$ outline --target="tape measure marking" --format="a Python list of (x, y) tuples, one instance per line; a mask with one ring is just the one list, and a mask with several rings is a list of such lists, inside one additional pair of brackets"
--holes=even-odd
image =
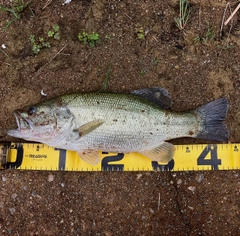
[(7, 144), (2, 144), (0, 153), (2, 166), (1, 169), (41, 170), (83, 171), (181, 171), (204, 170), (223, 170), (240, 169), (240, 151), (239, 153), (240, 144), (211, 144), (189, 145), (176, 145), (176, 152), (173, 160), (168, 163), (160, 163), (152, 161), (148, 158), (137, 153), (123, 154), (100, 152), (99, 153), (101, 160), (99, 164), (92, 166), (81, 159), (76, 152), (53, 148), (43, 144), (29, 143), (11, 143), (11, 145)]

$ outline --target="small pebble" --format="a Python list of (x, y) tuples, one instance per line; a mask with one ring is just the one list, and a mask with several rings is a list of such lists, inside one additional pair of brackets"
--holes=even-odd
[(54, 176), (51, 174), (49, 174), (48, 177), (48, 182), (52, 182), (54, 180)]
[(149, 208), (150, 213), (152, 213), (153, 215), (154, 211), (152, 208), (151, 208)]
[(2, 176), (2, 181), (5, 182), (7, 181), (7, 178), (4, 176)]
[(66, 185), (63, 183), (61, 183), (61, 187), (64, 187)]
[(198, 183), (202, 182), (203, 178), (204, 180), (204, 175), (202, 174), (198, 174), (200, 175), (196, 176), (196, 179)]
[(16, 199), (17, 195), (18, 194), (14, 193), (11, 195), (11, 197), (13, 200)]
[(16, 211), (15, 208), (9, 208), (10, 213), (13, 215), (14, 215)]
[(193, 186), (189, 186), (188, 189), (189, 190), (193, 192), (194, 194), (194, 192), (196, 189), (197, 188)]
[(140, 179), (142, 176), (142, 174), (137, 174), (137, 179)]
[(177, 182), (178, 185), (182, 184), (182, 180), (180, 179), (178, 179)]
[(5, 44), (3, 44), (1, 45), (2, 49), (6, 49), (6, 48)]
[(65, 0), (62, 4), (63, 5), (68, 4), (72, 1), (70, 0)]

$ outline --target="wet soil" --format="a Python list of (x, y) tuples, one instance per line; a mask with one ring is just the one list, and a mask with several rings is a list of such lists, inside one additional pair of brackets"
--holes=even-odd
[[(119, 92), (126, 92), (146, 87), (163, 87), (168, 90), (174, 103), (172, 109), (178, 111), (184, 111), (221, 97), (227, 97), (230, 105), (227, 123), (231, 134), (229, 142), (240, 142), (239, 104), (240, 84), (239, 74), (240, 66), (240, 12), (236, 13), (232, 20), (220, 30), (227, 1), (205, 1), (191, 0), (192, 15), (182, 31), (177, 27), (174, 19), (179, 16), (179, 4), (177, 0), (163, 1), (73, 0), (69, 3), (63, 5), (63, 1), (37, 1), (33, 0), (7, 29), (3, 29), (14, 18), (9, 11), (0, 11), (0, 85), (1, 115), (0, 129), (1, 141), (15, 141), (5, 134), (7, 130), (16, 126), (12, 111), (21, 107), (39, 102), (58, 95), (84, 91), (99, 91), (106, 87), (108, 91)], [(107, 173), (55, 172), (5, 170), (1, 172), (0, 188), (0, 227), (1, 235), (178, 235), (239, 235), (240, 219), (239, 202), (240, 184), (238, 171), (179, 172), (129, 173), (111, 172)], [(100, 40), (93, 47), (78, 40), (78, 33), (98, 33)], [(30, 40), (32, 34), (40, 45), (39, 38), (43, 37), (51, 46), (40, 49), (37, 55), (32, 50), (33, 45)], [(55, 23), (59, 26), (60, 39), (57, 40), (47, 35)], [(201, 140), (179, 139), (172, 142), (176, 144), (204, 142)], [(10, 8), (15, 5), (11, 1), (1, 0), (0, 4)], [(237, 5), (236, 1), (231, 1), (232, 11)], [(225, 19), (229, 17), (231, 11), (227, 9)], [(42, 89), (47, 96), (41, 95)]]

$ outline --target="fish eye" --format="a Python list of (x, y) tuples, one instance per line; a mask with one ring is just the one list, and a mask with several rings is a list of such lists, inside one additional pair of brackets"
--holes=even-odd
[(28, 110), (28, 115), (30, 115), (30, 116), (37, 110), (33, 107), (30, 107)]

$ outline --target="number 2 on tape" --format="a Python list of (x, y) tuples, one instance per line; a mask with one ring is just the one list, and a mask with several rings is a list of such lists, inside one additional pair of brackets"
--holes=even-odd
[[(218, 169), (218, 165), (221, 165), (221, 159), (218, 159), (217, 152), (217, 145), (215, 144), (210, 144), (212, 145), (207, 145), (200, 155), (199, 156), (197, 160), (197, 164), (200, 165), (211, 165), (211, 166), (213, 170), (217, 170)], [(206, 158), (209, 153), (210, 153), (210, 159), (206, 159)]]

